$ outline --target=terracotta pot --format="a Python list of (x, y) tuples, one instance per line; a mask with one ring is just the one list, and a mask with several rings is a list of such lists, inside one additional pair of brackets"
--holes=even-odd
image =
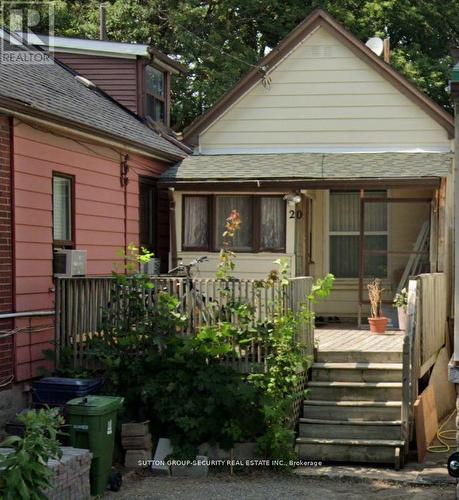
[(406, 331), (406, 329), (407, 313), (405, 307), (399, 307), (397, 308), (398, 316), (399, 329), (403, 331)]
[(377, 318), (368, 318), (368, 321), (370, 325), (370, 330), (372, 333), (381, 334), (385, 333), (386, 329), (389, 319), (385, 317), (379, 317)]

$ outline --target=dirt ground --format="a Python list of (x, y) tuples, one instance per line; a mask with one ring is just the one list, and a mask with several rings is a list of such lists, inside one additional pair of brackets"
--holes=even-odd
[(377, 481), (369, 482), (338, 480), (324, 478), (316, 479), (306, 478), (290, 474), (261, 471), (248, 474), (231, 476), (227, 473), (212, 473), (205, 479), (161, 477), (134, 474), (125, 481), (120, 492), (107, 494), (104, 498), (122, 500), (142, 499), (167, 500), (171, 499), (198, 500), (210, 499), (215, 500), (256, 500), (277, 499), (340, 500), (375, 499), (394, 500), (412, 498), (418, 500), (456, 500), (456, 485), (438, 486), (408, 486)]

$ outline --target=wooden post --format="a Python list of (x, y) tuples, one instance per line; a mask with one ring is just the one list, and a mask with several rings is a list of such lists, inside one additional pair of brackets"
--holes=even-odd
[(61, 328), (61, 310), (62, 306), (61, 301), (61, 282), (59, 278), (55, 278), (55, 315), (54, 324), (55, 358), (55, 369), (58, 368), (60, 361), (60, 354), (62, 343), (62, 339), (61, 337), (62, 333)]
[(453, 288), (454, 292), (454, 347), (453, 360), (459, 364), (459, 176), (459, 134), (458, 130), (459, 124), (459, 98), (456, 96), (455, 113), (455, 125), (456, 129), (455, 138), (455, 149), (454, 172), (454, 257), (454, 284)]
[(364, 255), (364, 248), (365, 244), (364, 240), (365, 230), (365, 212), (364, 214), (365, 206), (364, 198), (365, 194), (364, 189), (360, 189), (360, 216), (359, 239), (359, 276), (358, 281), (359, 285), (359, 289), (358, 293), (359, 297), (358, 314), (358, 328), (361, 328), (362, 318), (363, 290), (363, 278), (365, 270)]
[(402, 440), (405, 440), (406, 452), (410, 440), (413, 428), (413, 405), (417, 395), (417, 383), (415, 343), (415, 326), (417, 295), (417, 280), (410, 280), (408, 287), (407, 321), (403, 349), (403, 357), (402, 378), (403, 382), (402, 395)]
[(174, 188), (169, 188), (168, 195), (169, 193), (169, 216), (170, 238), (170, 268), (175, 268), (177, 265), (177, 245), (176, 222), (176, 213), (175, 206), (176, 208), (175, 197), (175, 193)]

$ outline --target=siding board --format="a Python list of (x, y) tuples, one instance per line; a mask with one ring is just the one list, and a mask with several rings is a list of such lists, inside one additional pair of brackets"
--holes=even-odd
[[(16, 122), (14, 129), (15, 191), (15, 242), (16, 264), (15, 271), (17, 311), (46, 310), (54, 308), (52, 269), (52, 171), (75, 175), (75, 195), (76, 249), (87, 249), (88, 264), (87, 271), (88, 275), (109, 275), (120, 258), (117, 253), (125, 244), (125, 222), (124, 191), (120, 184), (120, 154), (108, 148), (63, 137)], [(127, 232), (126, 241), (138, 244), (138, 175), (155, 177), (167, 168), (168, 164), (134, 155), (129, 155), (129, 181), (127, 189)], [(36, 375), (36, 369), (46, 364), (41, 351), (49, 348), (46, 335), (41, 340), (33, 334), (31, 338), (25, 333), (16, 361), (16, 380), (25, 380)], [(29, 343), (32, 347), (32, 361), (29, 356)], [(22, 324), (19, 320), (16, 326)]]
[(324, 28), (318, 28), (286, 57), (270, 74), (270, 84), (265, 87), (260, 82), (230, 108), (206, 130), (201, 133), (199, 140), (201, 153), (261, 152), (328, 150), (335, 148), (357, 151), (372, 149), (409, 150), (417, 149), (436, 150), (450, 150), (450, 144), (446, 130), (381, 75), (357, 56)]
[(67, 53), (57, 52), (53, 55), (59, 60), (74, 70), (94, 83), (113, 98), (135, 113), (138, 113), (137, 104), (137, 68), (136, 59), (129, 59), (101, 56), (73, 54)]

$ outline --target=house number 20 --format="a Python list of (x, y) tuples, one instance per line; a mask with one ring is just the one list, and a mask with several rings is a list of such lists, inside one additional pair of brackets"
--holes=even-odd
[(302, 219), (303, 215), (303, 212), (300, 210), (290, 210), (289, 213), (289, 218), (292, 219)]

